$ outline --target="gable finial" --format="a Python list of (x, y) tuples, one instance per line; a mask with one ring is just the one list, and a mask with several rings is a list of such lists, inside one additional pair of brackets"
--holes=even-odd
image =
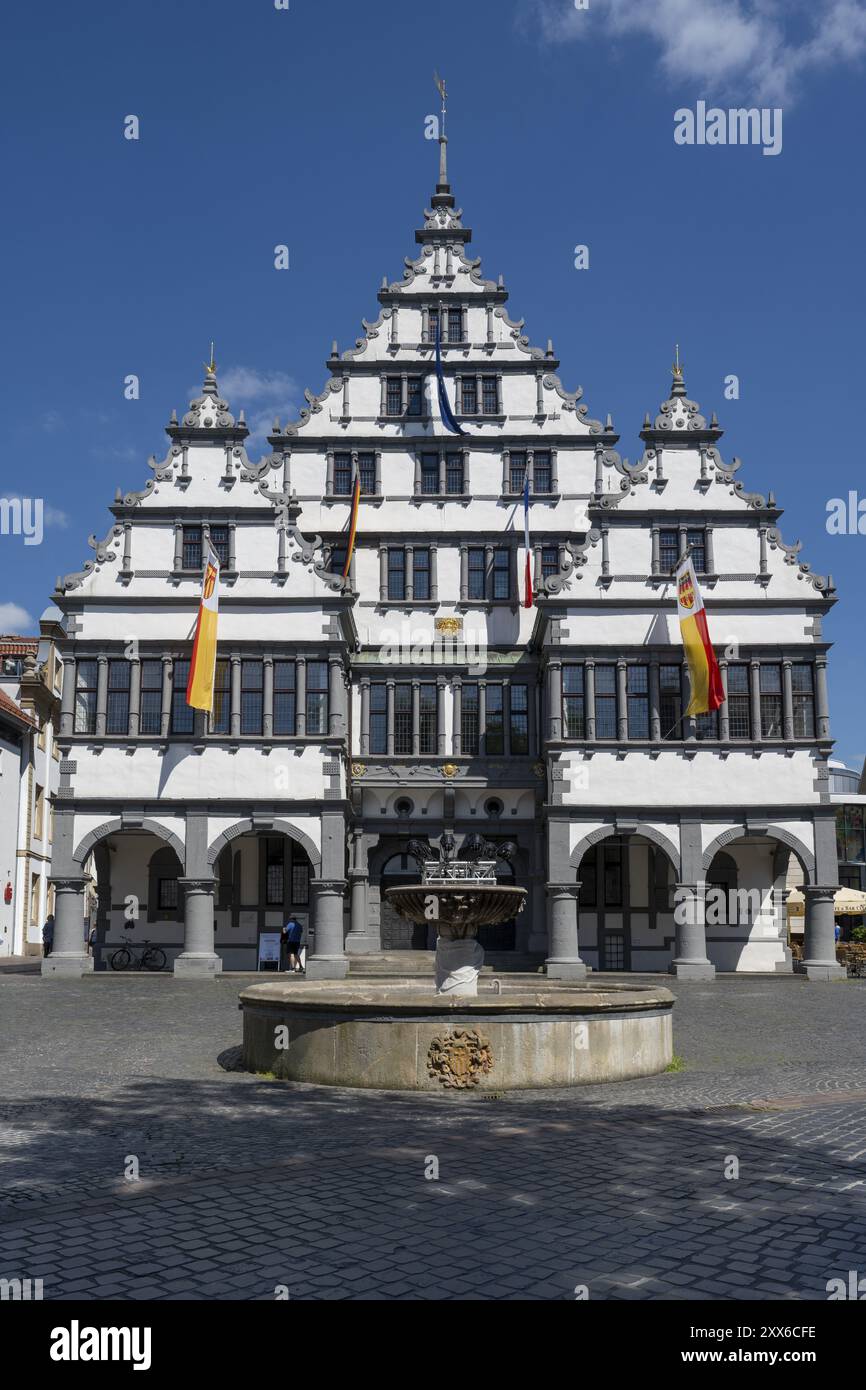
[(679, 346), (678, 342), (675, 346), (675, 361), (672, 370), (673, 377), (682, 377), (682, 365), (680, 362)]
[(210, 349), (210, 355), (209, 362), (204, 364), (205, 370), (208, 375), (216, 376), (217, 366), (214, 357), (214, 342), (211, 340)]
[(434, 81), (441, 98), (441, 113), (439, 143), (440, 147), (439, 192), (447, 192), (449, 187), (447, 173), (447, 141), (446, 128), (447, 106), (447, 89), (445, 80), (439, 77), (438, 72), (434, 71)]

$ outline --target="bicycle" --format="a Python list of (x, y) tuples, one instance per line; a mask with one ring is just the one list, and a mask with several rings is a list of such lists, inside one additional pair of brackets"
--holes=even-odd
[[(118, 971), (130, 969), (145, 970), (157, 972), (163, 970), (167, 963), (167, 958), (164, 952), (158, 947), (153, 945), (145, 938), (142, 942), (120, 948), (112, 954), (110, 961), (111, 969)], [(141, 949), (142, 955), (137, 960), (133, 953)]]

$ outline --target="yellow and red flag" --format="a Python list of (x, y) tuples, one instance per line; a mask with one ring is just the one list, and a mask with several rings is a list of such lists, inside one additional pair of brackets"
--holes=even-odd
[(213, 550), (209, 548), (203, 580), (201, 597), (190, 667), (186, 698), (187, 705), (193, 708), (212, 712), (213, 708), (219, 598), (220, 561)]
[(678, 614), (683, 642), (690, 672), (691, 698), (684, 717), (716, 711), (725, 700), (720, 669), (709, 637), (706, 612), (691, 558), (686, 557), (676, 571)]
[(354, 549), (356, 537), (361, 486), (360, 475), (356, 470), (354, 483), (345, 561), (342, 573), (343, 578), (348, 577)]

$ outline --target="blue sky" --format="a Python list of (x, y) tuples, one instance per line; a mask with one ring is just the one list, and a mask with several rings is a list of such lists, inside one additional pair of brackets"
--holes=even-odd
[[(56, 574), (81, 566), (90, 532), (106, 535), (115, 488), (143, 485), (148, 454), (164, 455), (169, 410), (185, 407), (213, 337), (225, 394), (254, 421), (294, 418), (304, 388), (322, 389), (331, 340), (351, 346), (383, 275), (398, 276), (435, 179), (436, 147), (424, 139), (424, 118), (437, 109), (433, 68), (449, 80), (451, 177), (487, 274), (504, 273), (513, 317), (525, 316), (533, 342), (553, 338), (568, 389), (582, 384), (592, 415), (612, 412), (625, 455), (636, 457), (643, 414), (667, 395), (673, 343), (681, 343), (689, 392), (726, 427), (722, 454), (739, 456), (747, 489), (776, 492), (785, 540), (803, 539), (802, 559), (836, 579), (841, 598), (830, 621), (833, 728), (846, 761), (863, 760), (862, 537), (826, 533), (828, 499), (866, 494), (861, 455), (864, 184), (861, 163), (866, 6), (862, 0), (640, 0), (593, 0), (580, 12), (571, 0), (438, 0), (434, 6), (408, 6), (404, 0), (292, 0), (286, 12), (269, 0), (150, 0), (142, 6), (48, 2), (9, 10), (5, 18), (3, 288), (4, 495), (43, 496), (48, 524), (41, 547), (0, 535), (0, 627), (24, 626), (45, 607)], [(675, 145), (674, 111), (699, 102), (783, 109), (783, 149), (773, 158), (758, 147)], [(273, 270), (275, 244), (290, 246), (291, 270)], [(127, 373), (141, 377), (141, 400), (123, 400)], [(576, 244), (590, 246), (590, 270), (574, 270)], [(122, 138), (129, 113), (140, 117), (140, 140)], [(725, 377), (740, 378), (740, 400), (724, 399)]]

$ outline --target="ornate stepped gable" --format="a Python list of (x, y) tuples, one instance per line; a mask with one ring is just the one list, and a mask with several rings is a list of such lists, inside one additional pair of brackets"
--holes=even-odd
[[(717, 445), (722, 433), (714, 413), (708, 425), (698, 403), (688, 398), (679, 360), (674, 370), (672, 390), (653, 422), (647, 414), (640, 435), (646, 448), (634, 465), (613, 447), (619, 441), (609, 414), (603, 426), (581, 402), (583, 388), (567, 391), (556, 373), (559, 365), (550, 340), (545, 349), (532, 345), (521, 320), (509, 319), (505, 285), (483, 277), (480, 260), (465, 255), (471, 238), (446, 178), (444, 145), (440, 180), (416, 237), (420, 254), (406, 260), (401, 281), (384, 280), (378, 295), (380, 310), (375, 321), (362, 320), (363, 336), (340, 355), (335, 342), (328, 364), (332, 374), (320, 395), (307, 391), (298, 420), (273, 429), (270, 452), (254, 464), (247, 455), (244, 410), (235, 418), (219, 392), (214, 361), (208, 364), (202, 391), (179, 423), (174, 411), (167, 428), (171, 446), (163, 460), (148, 459), (152, 475), (141, 491), (118, 492), (112, 510), (116, 519), (104, 538), (88, 537), (94, 557), (56, 583), (60, 594), (83, 588), (90, 577), (113, 565), (118, 581), (130, 580), (129, 527), (151, 505), (186, 512), (201, 507), (242, 511), (267, 504), (278, 535), (274, 571), (288, 573), (287, 558), (311, 569), (323, 588), (352, 599), (351, 580), (328, 569), (327, 551), (344, 529), (349, 498), (332, 497), (334, 508), (308, 537), (301, 525), (305, 509), (315, 515), (317, 494), (300, 497), (292, 481), (293, 459), (313, 459), (321, 498), (328, 496), (330, 462), (336, 449), (417, 449), (450, 446), (472, 454), (543, 445), (561, 456), (558, 467), (571, 495), (587, 497), (585, 530), (565, 536), (554, 518), (533, 513), (532, 528), (563, 540), (559, 572), (537, 581), (539, 599), (563, 598), (586, 573), (605, 586), (614, 576), (606, 552), (611, 530), (645, 510), (648, 524), (670, 512), (671, 521), (682, 513), (739, 515), (760, 533), (761, 562), (757, 578), (770, 582), (765, 553), (775, 551), (825, 600), (834, 600), (833, 578), (815, 574), (799, 559), (800, 543), (786, 545), (777, 524), (781, 514), (773, 497), (749, 492), (735, 477), (741, 461), (723, 462)], [(442, 344), (443, 371), (465, 435), (462, 439), (444, 430), (434, 398), (434, 337), (430, 313), (447, 316), (449, 308), (462, 310), (463, 333), (456, 344), (447, 333)], [(418, 416), (391, 416), (386, 410), (385, 381), (408, 373), (424, 378), (425, 401)], [(224, 455), (220, 477), (208, 459), (208, 499), (194, 501), (189, 456), (203, 445)], [(496, 413), (482, 414), (477, 396), (480, 377), (497, 373), (501, 400)], [(665, 496), (670, 479), (691, 468), (694, 493), (686, 499)], [(457, 384), (459, 377), (475, 378), (475, 411), (460, 411)], [(525, 407), (529, 383), (535, 409)]]

